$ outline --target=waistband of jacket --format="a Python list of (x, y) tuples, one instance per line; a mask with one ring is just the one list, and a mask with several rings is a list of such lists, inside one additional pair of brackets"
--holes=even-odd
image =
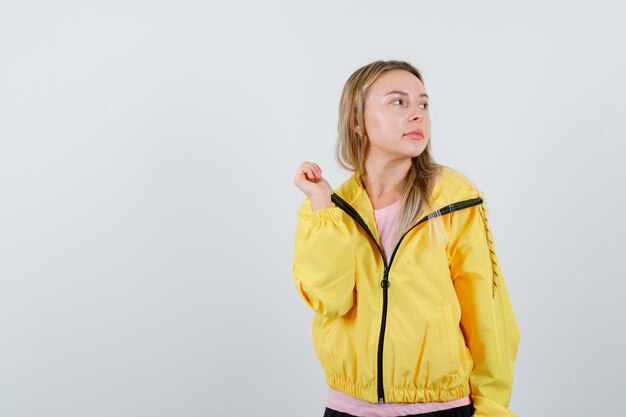
[[(406, 385), (389, 388), (385, 386), (385, 398), (386, 402), (443, 402), (456, 400), (470, 395), (470, 388), (469, 381), (466, 381), (460, 385), (455, 387), (421, 387)], [(377, 388), (375, 382), (369, 386), (362, 386), (355, 382), (348, 381), (339, 376), (327, 376), (327, 382), (329, 387), (342, 392), (359, 399), (373, 403), (377, 402)]]

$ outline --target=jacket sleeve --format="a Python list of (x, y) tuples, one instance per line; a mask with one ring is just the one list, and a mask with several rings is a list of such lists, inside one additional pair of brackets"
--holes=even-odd
[(294, 256), (292, 272), (298, 291), (307, 304), (317, 313), (326, 317), (341, 317), (354, 306), (355, 292), (355, 263), (351, 237), (344, 221), (343, 211), (338, 207), (334, 206), (327, 208), (311, 211), (310, 199), (306, 197), (297, 213), (298, 222), (295, 235)]
[(475, 409), (474, 417), (506, 417), (517, 416), (508, 407), (512, 390), (514, 363), (519, 343), (520, 334), (507, 290), (496, 254), (494, 240), (487, 222), (487, 212), (483, 193), (479, 192), (483, 200), (482, 204), (451, 213), (452, 232), (449, 247), (450, 268), (455, 290), (461, 307), (461, 327), (474, 364), (470, 378), (471, 396)]

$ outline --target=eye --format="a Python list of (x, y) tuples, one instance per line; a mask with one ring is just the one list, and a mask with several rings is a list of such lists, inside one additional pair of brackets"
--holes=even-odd
[(424, 102), (426, 103), (421, 103), (420, 106), (423, 106), (424, 110), (428, 110), (429, 106), (429, 103)]
[(395, 99), (392, 101), (392, 104), (396, 102), (398, 102), (403, 103), (403, 99), (399, 98)]

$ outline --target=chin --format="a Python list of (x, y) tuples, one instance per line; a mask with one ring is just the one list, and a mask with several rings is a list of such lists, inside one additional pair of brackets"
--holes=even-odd
[(425, 149), (425, 147), (423, 148), (419, 148), (421, 149), (414, 151), (416, 152), (411, 152), (409, 156), (412, 158), (413, 158), (417, 157), (423, 153)]

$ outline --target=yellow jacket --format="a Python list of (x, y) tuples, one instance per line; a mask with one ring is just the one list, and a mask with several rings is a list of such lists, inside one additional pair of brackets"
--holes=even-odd
[(312, 331), (315, 349), (330, 387), (369, 402), (425, 402), (454, 400), (471, 394), (477, 417), (516, 416), (508, 408), (512, 388), (513, 370), (520, 334), (496, 255), (493, 237), (488, 226), (484, 196), (463, 174), (445, 166), (433, 192), (434, 208), (438, 209), (448, 238), (439, 243), (429, 233), (428, 222), (433, 220), (425, 216), (408, 232), (395, 248), (388, 266), (382, 254), (372, 204), (358, 174), (354, 174), (333, 191), (333, 207), (311, 211), (309, 198), (305, 198), (298, 211), (292, 272), (299, 294), (315, 312)]

